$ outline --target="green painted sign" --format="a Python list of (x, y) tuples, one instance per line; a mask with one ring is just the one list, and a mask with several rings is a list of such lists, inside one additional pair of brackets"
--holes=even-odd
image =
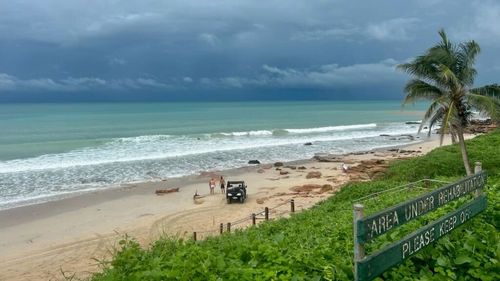
[(357, 221), (357, 238), (360, 243), (367, 242), (389, 231), (394, 228), (417, 218), (470, 193), (481, 188), (485, 185), (487, 179), (487, 175), (484, 171), (465, 178), (457, 182), (445, 186), (426, 194), (411, 200), (402, 203)]
[(467, 221), (482, 211), (486, 209), (487, 205), (487, 198), (483, 195), (468, 203), (456, 210), (444, 216), (440, 219), (420, 229), (398, 241), (356, 263), (358, 278), (357, 280), (371, 280), (381, 274), (389, 268), (401, 262), (408, 257), (413, 255), (422, 249)]

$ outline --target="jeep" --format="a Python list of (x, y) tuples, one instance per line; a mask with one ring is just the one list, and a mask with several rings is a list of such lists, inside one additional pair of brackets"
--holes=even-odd
[(228, 181), (227, 184), (226, 199), (228, 204), (232, 204), (232, 200), (238, 200), (242, 204), (245, 200), (247, 196), (246, 189), (247, 187), (244, 181)]

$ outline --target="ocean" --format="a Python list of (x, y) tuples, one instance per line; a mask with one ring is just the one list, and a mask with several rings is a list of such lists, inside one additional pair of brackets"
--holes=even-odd
[[(258, 160), (263, 163), (313, 158), (315, 153), (347, 153), (410, 143), (408, 139), (393, 138), (379, 135), (416, 134), (419, 125), (405, 123), (420, 120), (425, 109), (424, 104), (402, 109), (399, 101), (294, 101), (290, 102), (124, 103), (25, 104), (0, 104), (0, 209), (4, 209), (51, 200), (94, 190), (113, 187), (129, 183), (160, 180), (166, 178), (194, 174), (204, 171), (219, 170), (246, 166), (249, 160)], [(313, 145), (303, 145), (309, 142)]]

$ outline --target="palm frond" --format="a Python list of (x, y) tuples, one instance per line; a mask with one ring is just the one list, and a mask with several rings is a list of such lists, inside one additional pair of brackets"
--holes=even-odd
[[(430, 105), (426, 111), (422, 119), (422, 121), (417, 132), (420, 133), (425, 123), (426, 123), (430, 120), (432, 120), (436, 119), (436, 115), (443, 107), (441, 103), (437, 100), (434, 100)], [(429, 126), (432, 127), (433, 123), (434, 122), (429, 122)]]
[(413, 61), (409, 63), (405, 63), (401, 64), (396, 67), (397, 69), (405, 72), (410, 75), (423, 80), (434, 80), (436, 77), (436, 70), (434, 61), (430, 60), (428, 56), (417, 56)]
[(447, 108), (445, 107), (439, 107), (434, 114), (429, 120), (429, 127), (428, 136), (430, 136), (432, 131), (432, 127), (434, 127), (437, 123), (442, 122), (447, 111)]
[(438, 87), (430, 84), (422, 80), (418, 79), (411, 79), (406, 85), (404, 90), (407, 94), (403, 102), (404, 105), (413, 103), (420, 100), (434, 100), (439, 98), (445, 95), (442, 90)]
[(467, 86), (473, 85), (475, 76), (477, 75), (477, 72), (473, 66), (474, 66), (476, 56), (480, 53), (480, 48), (478, 44), (474, 41), (467, 41), (469, 42), (462, 43), (458, 45), (459, 50), (457, 53), (457, 58), (456, 71), (457, 75), (464, 85), (469, 85)]
[(438, 32), (438, 33), (441, 38), (441, 42), (437, 45), (443, 47), (445, 49), (450, 50), (452, 47), (452, 45), (447, 36), (443, 28), (441, 28)]
[(482, 113), (487, 115), (493, 119), (496, 122), (500, 121), (500, 99), (482, 95), (474, 94), (468, 94), (467, 97), (469, 104)]
[(460, 80), (458, 78), (455, 74), (452, 69), (450, 69), (447, 65), (441, 64), (438, 67), (439, 70), (438, 75), (441, 81), (440, 82), (449, 86), (449, 88), (453, 91), (455, 91), (460, 88), (461, 84)]

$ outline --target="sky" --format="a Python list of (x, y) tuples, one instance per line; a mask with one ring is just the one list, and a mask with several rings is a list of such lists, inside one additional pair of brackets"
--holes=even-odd
[(500, 82), (500, 1), (486, 0), (392, 0), (365, 1), (355, 0), (277, 0), (257, 1), (153, 0), (131, 1), (109, 0), (0, 0), (0, 102), (115, 101), (198, 100), (256, 100), (359, 99), (402, 99), (404, 83), (410, 79), (407, 75), (395, 69), (395, 65), (408, 61), (439, 41), (437, 31), (443, 27), (453, 42), (476, 40), (482, 49), (476, 64), (478, 72), (476, 86)]

